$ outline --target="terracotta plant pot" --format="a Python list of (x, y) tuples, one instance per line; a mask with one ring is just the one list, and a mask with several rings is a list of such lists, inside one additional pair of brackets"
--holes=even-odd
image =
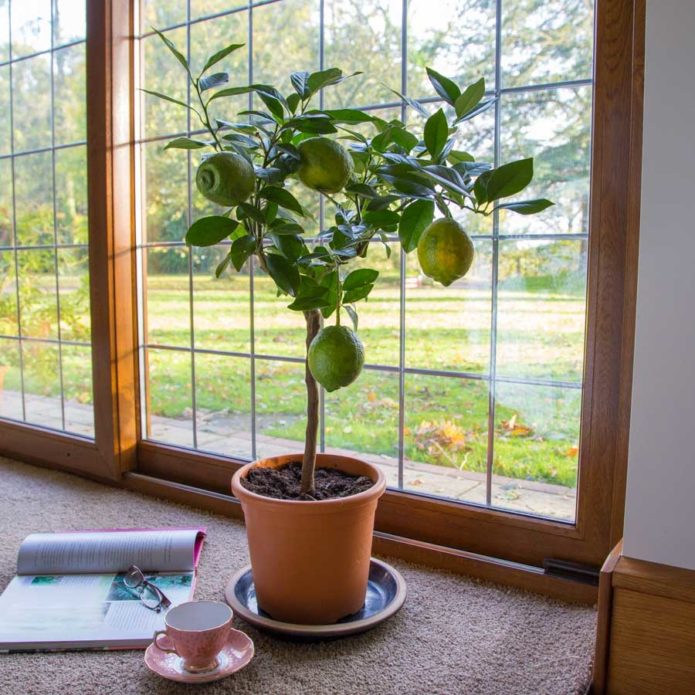
[(242, 486), (241, 481), (253, 467), (278, 467), (293, 461), (301, 460), (301, 453), (264, 459), (244, 466), (232, 478), (232, 491), (241, 502), (245, 518), (253, 576), (259, 606), (275, 620), (300, 624), (330, 624), (359, 610), (365, 599), (371, 553), (374, 519), (378, 500), (385, 490), (385, 477), (379, 469), (358, 459), (330, 454), (317, 454), (317, 468), (337, 468), (344, 472), (369, 476), (375, 483), (370, 489), (349, 497), (317, 501), (295, 501), (274, 499), (253, 493)]

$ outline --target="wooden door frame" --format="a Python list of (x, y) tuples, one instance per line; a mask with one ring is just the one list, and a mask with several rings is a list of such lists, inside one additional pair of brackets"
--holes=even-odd
[[(579, 472), (577, 524), (573, 525), (390, 489), (379, 504), (376, 529), (384, 534), (540, 567), (550, 557), (598, 567), (622, 534), (632, 373), (639, 225), (644, 19), (644, 0), (596, 0), (596, 22), (590, 235), (589, 242), (587, 330)], [(139, 435), (137, 335), (134, 232), (133, 59), (133, 0), (88, 0), (88, 104), (90, 252), (96, 429), (96, 445), (22, 425), (0, 425), (0, 432), (11, 435), (0, 444), (0, 452), (117, 481), (127, 471), (137, 471), (128, 484), (145, 488), (144, 476), (229, 495), (229, 476), (243, 462), (141, 440)]]

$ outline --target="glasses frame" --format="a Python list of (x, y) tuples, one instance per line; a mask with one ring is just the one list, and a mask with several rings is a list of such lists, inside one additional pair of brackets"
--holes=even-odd
[[(126, 572), (123, 579), (123, 583), (126, 588), (138, 597), (141, 602), (147, 609), (152, 610), (158, 613), (164, 609), (168, 609), (172, 604), (170, 599), (157, 586), (147, 579), (141, 569), (135, 565), (131, 565)], [(156, 605), (148, 605), (144, 597), (144, 593), (147, 588), (154, 593), (158, 601)], [(131, 585), (127, 582), (131, 576), (136, 579), (136, 583)]]

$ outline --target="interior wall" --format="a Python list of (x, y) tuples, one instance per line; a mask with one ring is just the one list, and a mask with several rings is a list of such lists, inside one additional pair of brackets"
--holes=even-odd
[(647, 0), (644, 129), (641, 216), (638, 280), (636, 336), (624, 538), (624, 554), (631, 557), (688, 568), (695, 570), (695, 0)]

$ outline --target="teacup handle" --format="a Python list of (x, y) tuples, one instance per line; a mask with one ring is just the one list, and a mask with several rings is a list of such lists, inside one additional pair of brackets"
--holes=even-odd
[(159, 630), (154, 632), (154, 643), (157, 648), (164, 652), (179, 655), (175, 648), (163, 647), (159, 640), (162, 637), (169, 639), (169, 638), (165, 630)]

